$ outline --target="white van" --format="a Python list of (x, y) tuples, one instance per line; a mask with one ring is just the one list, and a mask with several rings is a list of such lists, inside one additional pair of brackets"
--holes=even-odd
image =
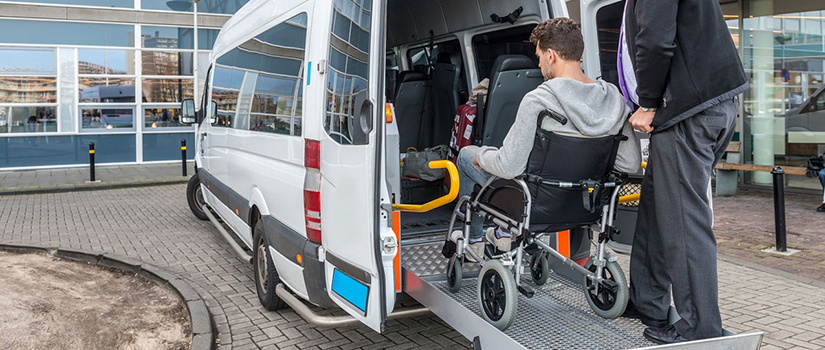
[[(401, 214), (399, 209), (420, 213), (452, 201), (456, 190), (445, 195), (441, 185), (400, 179), (399, 160), (408, 147), (422, 148), (448, 143), (457, 105), (466, 102), (470, 89), (484, 78), (492, 79), (485, 109), (490, 117), (479, 123), (478, 142), (499, 145), (524, 94), (542, 82), (529, 35), (536, 24), (551, 17), (568, 16), (565, 0), (252, 0), (225, 24), (214, 45), (204, 93), (197, 113), (192, 99), (182, 104), (182, 121), (198, 122), (195, 150), (196, 175), (191, 179), (187, 194), (192, 211), (201, 219), (211, 219), (221, 231), (225, 224), (235, 235), (228, 238), (242, 257), (250, 250), (260, 302), (270, 311), (288, 304), (310, 319), (303, 301), (324, 307), (337, 307), (380, 333), (388, 316), (405, 296), (412, 296), (477, 344), (492, 348), (531, 347), (489, 325), (455, 298), (442, 293), (437, 281), (444, 267), (428, 270), (407, 264), (432, 262), (436, 266), (446, 260), (439, 254), (451, 209), (449, 205), (422, 214)], [(582, 0), (581, 11), (586, 48), (583, 66), (588, 76), (615, 80), (615, 49), (623, 4), (614, 0)], [(398, 206), (408, 200), (431, 201), (424, 205)], [(337, 324), (318, 316), (315, 323)], [(631, 335), (643, 342), (638, 326)], [(507, 332), (520, 332), (518, 323)], [(616, 332), (616, 327), (593, 332)], [(436, 234), (436, 242), (426, 240)]]

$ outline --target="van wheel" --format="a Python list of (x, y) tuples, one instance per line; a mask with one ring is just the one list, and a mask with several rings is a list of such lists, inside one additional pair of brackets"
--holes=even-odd
[(276, 286), (280, 281), (279, 276), (273, 262), (270, 251), (263, 234), (263, 222), (259, 219), (254, 226), (254, 250), (253, 263), (254, 277), (258, 296), (261, 303), (266, 309), (272, 311), (284, 308), (286, 304), (275, 294)]
[(512, 273), (498, 260), (488, 260), (484, 265), (479, 275), (478, 292), (479, 307), (482, 315), (485, 320), (500, 330), (505, 330), (512, 324), (515, 318), (518, 298), (518, 293)]
[[(598, 315), (607, 319), (613, 319), (618, 317), (623, 314), (627, 306), (629, 298), (629, 287), (625, 276), (622, 270), (616, 262), (607, 261), (603, 273), (603, 278), (611, 281), (616, 284), (615, 291), (604, 285), (600, 285), (597, 292), (595, 283), (585, 276), (584, 279), (584, 288), (586, 299), (592, 310)], [(593, 272), (597, 270), (596, 266), (592, 264), (593, 258), (587, 260), (587, 262), (584, 267)]]
[(203, 209), (205, 202), (200, 182), (197, 173), (190, 178), (187, 186), (187, 190), (186, 194), (189, 207), (192, 212), (198, 219), (203, 220), (208, 220), (207, 216)]

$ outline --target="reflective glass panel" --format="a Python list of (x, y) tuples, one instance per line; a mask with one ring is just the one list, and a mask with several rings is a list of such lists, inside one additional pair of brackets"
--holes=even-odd
[(143, 48), (162, 48), (185, 49), (193, 49), (193, 28), (187, 28), (151, 26), (150, 26), (143, 26), (141, 42)]
[(193, 79), (142, 79), (143, 102), (179, 102), (185, 99), (189, 99), (193, 98)]
[(134, 51), (118, 50), (90, 49), (78, 49), (78, 74), (134, 74)]
[(143, 50), (141, 54), (142, 56), (143, 75), (168, 75), (191, 76), (193, 71), (193, 52), (151, 51)]
[(81, 109), (82, 122), (81, 127), (84, 129), (129, 129), (134, 127), (133, 122), (134, 117), (133, 109), (128, 107), (114, 107), (110, 108), (85, 108)]
[(0, 103), (57, 103), (57, 77), (26, 77), (8, 76), (4, 77), (0, 76)]
[(369, 73), (369, 46), (370, 26), (361, 26), (361, 22), (368, 24), (371, 13), (369, 6), (372, 2), (363, 4), (355, 3), (350, 0), (334, 1), (334, 11), (330, 41), (329, 68), (326, 77), (326, 89), (327, 101), (324, 122), (325, 131), (337, 142), (345, 144), (364, 144), (367, 140), (354, 118), (357, 102), (362, 101), (367, 97), (367, 81)]
[(198, 29), (198, 48), (202, 50), (210, 50), (212, 49), (217, 36), (220, 30), (210, 29)]
[[(47, 107), (31, 106), (13, 106), (9, 108), (10, 112), (8, 123), (8, 131), (14, 133), (54, 132), (57, 132), (57, 118), (56, 107), (51, 106)], [(3, 113), (2, 108), (0, 106), (0, 113)]]
[(118, 103), (135, 102), (135, 80), (131, 78), (112, 78), (106, 77), (102, 78), (94, 77), (81, 77), (79, 80), (79, 102), (95, 102)]
[[(198, 3), (198, 12), (222, 14), (233, 14), (245, 4), (249, 1), (247, 0), (200, 0)], [(192, 0), (139, 0), (143, 9), (174, 11), (189, 12), (193, 11)]]
[(144, 110), (144, 124), (145, 130), (168, 127), (180, 127), (185, 126), (180, 124), (180, 108), (148, 108)]
[(51, 49), (35, 49), (13, 48), (0, 48), (0, 74), (5, 75), (14, 74), (51, 75), (56, 74), (55, 52)]
[(93, 6), (123, 8), (134, 8), (134, 0), (3, 0), (6, 1), (15, 2), (36, 3), (68, 5)]
[(89, 45), (106, 46), (129, 47), (133, 46), (134, 38), (134, 25), (62, 22), (52, 21), (39, 21), (0, 19), (0, 42), (5, 43), (40, 44), (69, 45)]

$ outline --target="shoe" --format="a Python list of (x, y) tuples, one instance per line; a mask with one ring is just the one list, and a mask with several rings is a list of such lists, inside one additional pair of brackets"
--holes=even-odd
[(684, 342), (689, 341), (679, 334), (675, 327), (672, 325), (664, 328), (650, 327), (646, 328), (643, 332), (644, 337), (652, 342), (662, 345), (663, 344), (670, 344)]
[(662, 319), (660, 320), (649, 318), (644, 315), (635, 308), (632, 303), (629, 302), (622, 316), (626, 318), (638, 319), (645, 325), (649, 327), (660, 328), (667, 328), (667, 319)]
[[(485, 247), (485, 243), (483, 239), (479, 239), (479, 240), (475, 242), (471, 239), (468, 245), (469, 249), (473, 250), (477, 255), (483, 259), (485, 255), (484, 249)], [(465, 260), (472, 263), (477, 263), (476, 259), (470, 254), (465, 254)]]
[(491, 227), (486, 230), (485, 237), (486, 241), (493, 245), (497, 249), (502, 252), (509, 252), (512, 248), (512, 237), (509, 232), (505, 231), (498, 227)]
[(817, 207), (816, 211), (819, 212), (825, 212), (825, 203), (822, 204), (818, 207)]

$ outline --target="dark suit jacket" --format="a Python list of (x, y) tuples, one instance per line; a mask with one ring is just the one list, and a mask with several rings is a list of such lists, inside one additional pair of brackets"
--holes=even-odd
[(653, 122), (654, 133), (663, 130), (724, 100), (728, 100), (748, 89), (748, 84), (738, 52), (735, 47), (717, 0), (627, 0), (625, 36), (629, 54), (632, 60), (638, 83), (637, 93), (641, 107), (659, 107)]

